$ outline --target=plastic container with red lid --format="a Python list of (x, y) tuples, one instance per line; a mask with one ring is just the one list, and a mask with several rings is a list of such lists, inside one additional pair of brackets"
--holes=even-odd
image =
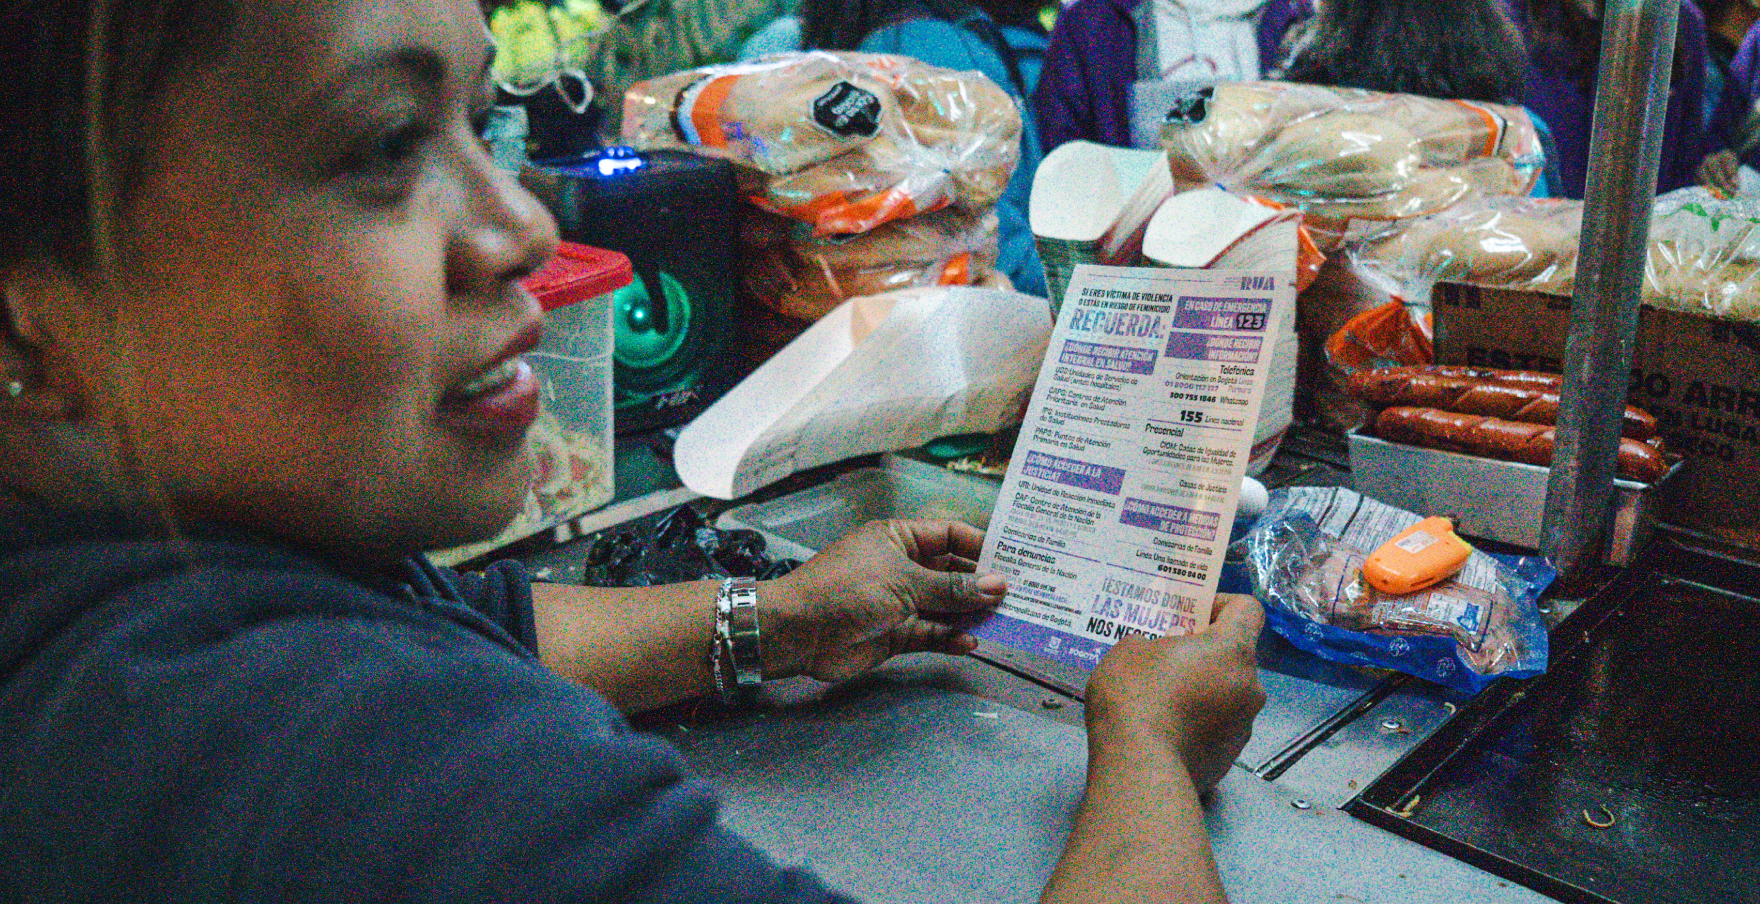
[(553, 259), (536, 273), (522, 281), (522, 286), (534, 295), (546, 312), (610, 294), (632, 282), (633, 272), (630, 260), (623, 253), (563, 241)]
[(435, 553), (432, 557), (443, 565), (463, 562), (559, 525), (610, 501), (613, 496), (612, 465), (614, 431), (612, 386), (613, 358), (612, 294), (633, 280), (631, 261), (622, 253), (563, 242), (556, 256), (536, 273), (521, 282), (547, 312), (543, 344), (526, 355), (538, 378), (543, 411), (527, 436), (534, 463), (534, 485), (515, 520), (494, 540)]

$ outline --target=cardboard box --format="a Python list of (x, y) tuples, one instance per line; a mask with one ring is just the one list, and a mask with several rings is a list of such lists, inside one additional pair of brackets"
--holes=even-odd
[[(1732, 322), (1646, 307), (1642, 311), (1633, 355), (1630, 402), (1656, 415), (1668, 446), (1686, 459), (1665, 495), (1665, 519), (1752, 548), (1760, 548), (1760, 324)], [(1570, 298), (1537, 293), (1441, 284), (1433, 295), (1438, 363), (1562, 372), (1570, 315)]]

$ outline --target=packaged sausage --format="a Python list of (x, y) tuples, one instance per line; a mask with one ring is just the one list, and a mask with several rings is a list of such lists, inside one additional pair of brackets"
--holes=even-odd
[[(1560, 402), (1561, 376), (1546, 373), (1451, 366), (1423, 365), (1362, 369), (1351, 374), (1346, 385), (1354, 396), (1374, 406), (1414, 406), (1544, 425), (1555, 425)], [(1628, 405), (1622, 419), (1622, 435), (1644, 441), (1657, 435), (1658, 426), (1655, 416)]]
[(1336, 663), (1393, 669), (1473, 694), (1499, 677), (1523, 677), (1545, 672), (1549, 653), (1547, 627), (1535, 604), (1557, 573), (1543, 557), (1495, 556), (1476, 549), (1455, 577), (1411, 594), (1397, 595), (1377, 591), (1363, 577), (1361, 568), (1372, 550), (1423, 520), (1420, 516), (1369, 499), (1348, 489), (1300, 487), (1274, 491), (1266, 514), (1242, 542), (1256, 595), (1265, 605), (1269, 627), (1299, 648)]
[(955, 205), (972, 211), (994, 206), (1018, 163), (1021, 117), (1012, 97), (981, 74), (940, 69), (902, 56), (817, 51), (771, 56), (757, 62), (691, 69), (636, 84), (625, 95), (623, 139), (639, 149), (672, 148), (728, 159), (742, 167), (742, 190), (760, 208), (810, 224), (821, 235), (866, 232), (888, 222)]
[[(1552, 464), (1556, 439), (1554, 426), (1420, 407), (1393, 407), (1381, 412), (1375, 421), (1376, 435), (1385, 440), (1464, 454), (1547, 467)], [(1642, 440), (1623, 437), (1618, 448), (1617, 472), (1621, 478), (1650, 484), (1662, 477), (1669, 465), (1658, 439)]]

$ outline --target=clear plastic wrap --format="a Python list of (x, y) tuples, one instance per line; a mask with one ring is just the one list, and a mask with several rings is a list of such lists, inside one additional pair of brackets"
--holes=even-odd
[(749, 258), (744, 282), (752, 297), (779, 313), (800, 320), (812, 322), (850, 298), (879, 294), (899, 289), (943, 285), (1007, 287), (996, 268), (998, 220), (993, 212), (976, 214), (945, 210), (885, 224), (869, 232), (843, 236), (817, 236), (804, 224), (762, 213), (749, 219), (741, 233)]
[(687, 70), (637, 84), (625, 95), (623, 139), (635, 147), (680, 149), (731, 160), (742, 167), (742, 187), (749, 200), (760, 208), (810, 224), (821, 235), (866, 232), (884, 223), (955, 205), (971, 210), (987, 209), (998, 201), (1018, 161), (1021, 118), (1013, 98), (981, 74), (940, 69), (902, 56), (817, 51), (768, 57), (758, 62)]
[(1433, 320), (1428, 312), (1415, 312), (1402, 301), (1396, 300), (1355, 316), (1328, 339), (1325, 348), (1328, 364), (1347, 376), (1363, 369), (1399, 366), (1431, 365), (1435, 360)]
[(1527, 289), (1568, 296), (1574, 284), (1582, 210), (1581, 202), (1572, 200), (1501, 197), (1476, 199), (1446, 211), (1409, 222), (1402, 230), (1376, 240), (1357, 243), (1347, 253), (1359, 272), (1409, 299), (1426, 300), (1435, 283), (1450, 282), (1491, 287)]
[(1232, 191), (1266, 198), (1301, 209), (1323, 252), (1332, 250), (1349, 240), (1387, 233), (1391, 222), (1432, 214), (1475, 197), (1528, 194), (1545, 159), (1532, 122), (1521, 108), (1279, 82), (1226, 83), (1193, 92), (1171, 111), (1161, 133), (1176, 183), (1188, 186), (1216, 183)]
[(1294, 645), (1329, 661), (1397, 670), (1473, 694), (1500, 677), (1526, 677), (1545, 671), (1549, 652), (1548, 634), (1535, 602), (1556, 576), (1553, 567), (1542, 558), (1494, 556), (1476, 550), (1456, 577), (1417, 593), (1395, 596), (1376, 591), (1361, 577), (1361, 566), (1373, 549), (1422, 518), (1339, 488), (1292, 488), (1274, 492), (1268, 512), (1243, 541), (1256, 595), (1265, 603), (1269, 625)]
[[(1518, 289), (1568, 297), (1573, 292), (1583, 212), (1582, 202), (1560, 199), (1482, 198), (1412, 222), (1395, 234), (1353, 245), (1347, 252), (1356, 270), (1410, 299), (1425, 299), (1436, 282), (1451, 282), (1489, 288)], [(1644, 289), (1644, 303), (1663, 309), (1739, 321), (1760, 320), (1760, 203), (1752, 199), (1721, 199), (1696, 186), (1659, 196), (1653, 208)]]
[(1657, 198), (1653, 209), (1645, 286), (1646, 302), (1654, 306), (1691, 314), (1745, 322), (1760, 321), (1760, 200), (1749, 198), (1719, 199), (1701, 186), (1674, 191)]

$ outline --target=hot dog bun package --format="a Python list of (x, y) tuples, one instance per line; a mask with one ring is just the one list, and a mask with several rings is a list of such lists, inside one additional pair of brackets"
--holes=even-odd
[(1018, 162), (1021, 116), (1011, 96), (981, 74), (940, 69), (902, 56), (817, 51), (770, 56), (755, 62), (692, 69), (635, 84), (624, 96), (623, 140), (638, 149), (678, 149), (731, 160), (741, 168), (743, 194), (757, 207), (810, 225), (820, 235), (868, 232), (883, 224), (952, 206), (975, 212), (995, 205)]
[(755, 211), (741, 229), (741, 244), (748, 250), (745, 286), (753, 298), (776, 313), (811, 324), (847, 300), (902, 289), (935, 286), (975, 286), (1011, 288), (996, 268), (998, 219), (993, 212), (978, 214), (950, 208), (884, 224), (871, 231), (849, 235), (818, 236), (809, 224)]
[(1344, 243), (1396, 232), (1399, 222), (1439, 212), (1473, 198), (1529, 194), (1545, 161), (1538, 136), (1526, 112), (1516, 107), (1279, 82), (1241, 82), (1194, 90), (1170, 111), (1161, 134), (1177, 186), (1216, 185), (1244, 195), (1261, 197), (1299, 209), (1323, 251), (1332, 251)]
[(1546, 671), (1550, 640), (1536, 601), (1556, 577), (1556, 570), (1542, 557), (1494, 555), (1475, 549), (1454, 577), (1407, 594), (1378, 591), (1362, 574), (1367, 559), (1382, 545), (1422, 522), (1422, 517), (1341, 488), (1291, 487), (1273, 492), (1266, 513), (1243, 541), (1255, 595), (1264, 603), (1269, 627), (1300, 649), (1341, 664), (1393, 669), (1466, 693), (1476, 693), (1500, 677), (1527, 677)]
[[(1486, 196), (1411, 222), (1400, 232), (1353, 246), (1348, 253), (1357, 269), (1410, 300), (1427, 300), (1435, 284), (1446, 283), (1568, 296), (1573, 294), (1583, 213), (1582, 201)], [(1652, 211), (1644, 290), (1645, 304), (1683, 313), (1748, 322), (1760, 319), (1760, 199), (1718, 199), (1701, 187), (1678, 190), (1656, 198)]]

